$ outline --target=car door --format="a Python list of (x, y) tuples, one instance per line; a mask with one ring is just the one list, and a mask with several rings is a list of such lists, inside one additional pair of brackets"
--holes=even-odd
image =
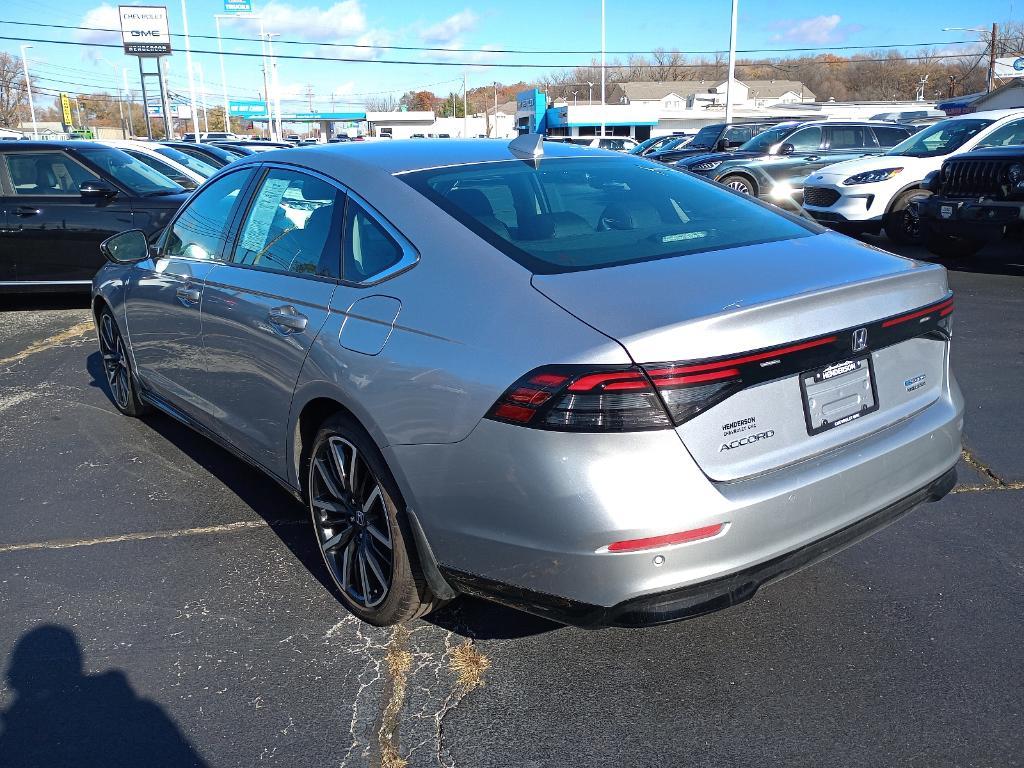
[(88, 181), (109, 181), (59, 149), (32, 151), (8, 151), (3, 153), (3, 161), (10, 186), (10, 194), (4, 197), (3, 203), (8, 212), (4, 236), (13, 251), (8, 269), (17, 281), (27, 283), (88, 284), (102, 263), (99, 244), (109, 236), (132, 227), (133, 218), (130, 201), (122, 193), (113, 198), (85, 198), (79, 191), (80, 185)]
[(7, 196), (5, 192), (5, 182), (2, 171), (0, 171), (0, 287), (5, 283), (13, 282), (15, 278), (14, 264), (16, 249), (14, 243), (15, 239), (11, 235), (15, 234), (14, 230), (9, 229), (7, 223)]
[(824, 166), (826, 155), (822, 148), (824, 137), (821, 126), (809, 126), (796, 130), (785, 139), (780, 146), (787, 151), (771, 157), (757, 166), (776, 183), (786, 182), (797, 188), (802, 185), (802, 180), (814, 169)]
[(291, 398), (307, 352), (327, 318), (341, 269), (341, 217), (345, 193), (338, 185), (312, 174), (285, 167), (270, 166), (256, 184), (247, 210), (241, 217), (230, 261), (213, 269), (207, 278), (203, 303), (203, 339), (208, 372), (199, 395), (215, 409), (217, 432), (268, 470), (284, 478), (286, 435)]
[(201, 423), (209, 424), (211, 407), (198, 394), (207, 372), (203, 353), (201, 308), (206, 277), (224, 255), (232, 222), (237, 214), (244, 191), (254, 172), (251, 167), (224, 174), (213, 181), (187, 203), (167, 227), (157, 244), (155, 257), (139, 263), (129, 273), (126, 304), (127, 327), (138, 376), (145, 388)]
[(808, 173), (830, 164), (858, 158), (870, 153), (879, 151), (874, 135), (869, 126), (859, 125), (835, 125), (826, 127), (826, 138), (827, 148), (820, 163), (814, 167), (809, 169)]

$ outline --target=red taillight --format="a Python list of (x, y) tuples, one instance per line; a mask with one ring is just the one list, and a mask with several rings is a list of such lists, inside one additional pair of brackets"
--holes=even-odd
[(938, 311), (939, 317), (944, 317), (953, 311), (953, 299), (951, 298), (937, 304), (902, 315), (891, 318), (882, 322), (882, 327), (885, 328), (904, 323), (919, 318), (924, 318)]
[(661, 366), (653, 370), (634, 368), (595, 370), (572, 366), (552, 366), (531, 372), (511, 386), (488, 412), (488, 418), (537, 428), (570, 431), (632, 431), (671, 428), (717, 401), (726, 390), (734, 391), (741, 385), (740, 370), (730, 367), (696, 373), (684, 373), (685, 367)]
[(614, 542), (608, 546), (608, 552), (633, 552), (706, 539), (718, 535), (725, 527), (725, 523), (720, 523), (686, 531), (659, 536)]

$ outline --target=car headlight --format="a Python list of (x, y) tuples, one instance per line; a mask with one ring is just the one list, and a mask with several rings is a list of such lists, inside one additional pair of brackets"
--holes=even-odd
[(1007, 175), (1012, 191), (1017, 192), (1024, 192), (1024, 165), (1018, 163), (1014, 163), (1009, 166), (1007, 170)]
[(724, 162), (720, 160), (716, 160), (714, 161), (706, 161), (697, 163), (690, 167), (692, 171), (712, 171)]
[(888, 180), (899, 174), (904, 169), (901, 167), (897, 167), (863, 172), (846, 178), (843, 183), (846, 185), (853, 185), (879, 182)]

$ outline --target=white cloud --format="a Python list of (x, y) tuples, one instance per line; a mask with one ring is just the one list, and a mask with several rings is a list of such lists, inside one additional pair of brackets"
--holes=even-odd
[(332, 91), (332, 97), (336, 99), (341, 99), (354, 93), (356, 85), (355, 81), (348, 81), (336, 86)]
[[(83, 27), (119, 30), (120, 26), (119, 12), (115, 6), (104, 3), (87, 11), (80, 21), (78, 26)], [(118, 44), (122, 41), (118, 31), (111, 32), (92, 31), (87, 29), (75, 30), (74, 36), (76, 40), (89, 43), (107, 43)]]
[(462, 35), (475, 29), (479, 20), (479, 16), (470, 9), (466, 9), (447, 18), (421, 31), (420, 36), (424, 42), (440, 45), (450, 45)]
[(769, 27), (780, 31), (770, 37), (774, 41), (827, 45), (828, 44), (842, 42), (848, 35), (861, 29), (859, 25), (851, 24), (843, 25), (841, 16), (837, 14), (831, 14), (802, 19), (780, 20), (772, 23)]
[(386, 46), (392, 43), (394, 36), (386, 30), (378, 29), (367, 31), (352, 41), (346, 41), (363, 47), (354, 48), (350, 47), (339, 47), (324, 45), (318, 46), (315, 55), (324, 58), (338, 58), (364, 60), (368, 61), (381, 58), (386, 51), (378, 46)]
[[(315, 42), (333, 42), (364, 32), (366, 28), (366, 17), (359, 0), (343, 0), (324, 9), (314, 6), (301, 7), (282, 2), (270, 2), (260, 10), (266, 32), (281, 34), (285, 39), (289, 38)], [(251, 19), (239, 19), (240, 26), (255, 32), (261, 27), (259, 21)]]

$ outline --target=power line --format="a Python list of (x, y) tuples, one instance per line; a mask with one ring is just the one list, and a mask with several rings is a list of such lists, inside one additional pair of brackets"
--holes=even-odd
[[(543, 54), (564, 55), (599, 55), (602, 51), (590, 50), (555, 50), (496, 48), (461, 48), (318, 42), (305, 40), (288, 40), (280, 39), (275, 44), (331, 47), (370, 50), (389, 50), (458, 53)], [(867, 50), (925, 47), (939, 45), (977, 44), (977, 40), (958, 41), (920, 42), (882, 45), (864, 45), (738, 49), (737, 53), (777, 53), (822, 51)], [(121, 34), (119, 29), (0, 20), (2, 24), (106, 33)], [(703, 55), (726, 54), (727, 50), (690, 51), (686, 52), (662, 50), (611, 50), (604, 52), (613, 55), (641, 55), (662, 52), (689, 55)], [(254, 42), (251, 38), (222, 35), (220, 39), (224, 41)], [(191, 39), (218, 39), (213, 35), (190, 34)], [(184, 37), (183, 33), (171, 33), (170, 37)]]
[[(306, 61), (372, 64), (384, 64), (418, 66), (436, 66), (465, 68), (532, 69), (568, 69), (593, 67), (592, 63), (574, 64), (479, 62), (349, 58), (345, 57), (323, 57), (286, 54), (275, 54), (274, 59)], [(122, 49), (120, 44), (91, 43), (75, 41), (0, 36), (0, 40), (46, 44)], [(962, 58), (977, 53), (956, 53), (913, 56), (899, 56), (904, 61), (924, 61), (957, 58)], [(880, 62), (890, 60), (886, 58), (862, 58), (858, 59), (842, 59), (826, 64), (855, 64), (876, 61)], [(649, 64), (642, 65), (653, 69), (660, 66), (670, 66), (678, 68), (707, 68), (708, 63), (683, 63), (667, 65)], [(263, 53), (225, 52), (225, 56), (252, 58), (263, 58)], [(219, 55), (218, 51), (192, 49), (193, 54)]]

